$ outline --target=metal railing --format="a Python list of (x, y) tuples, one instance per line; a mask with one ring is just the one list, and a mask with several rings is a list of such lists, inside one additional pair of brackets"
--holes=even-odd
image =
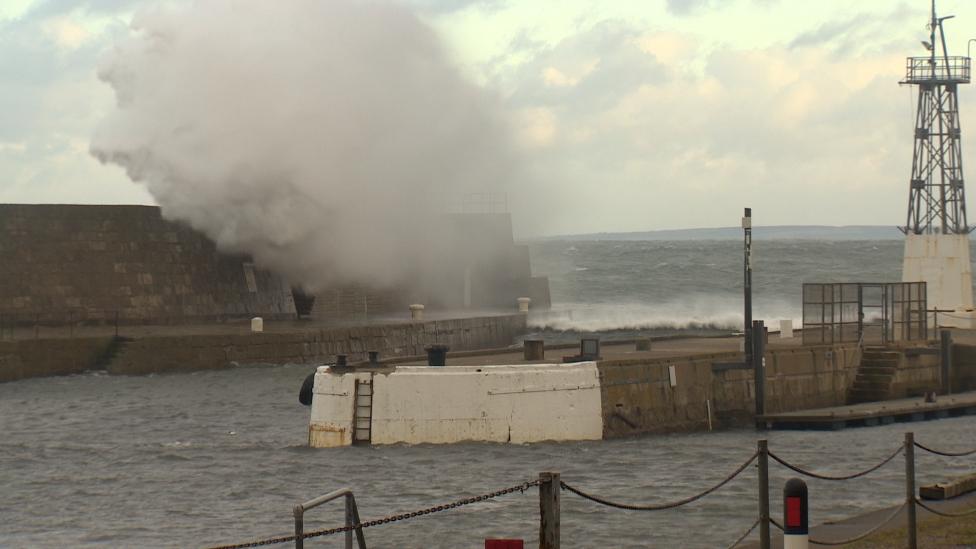
[(360, 518), (354, 495), (350, 488), (343, 488), (294, 506), (295, 532), (295, 549), (302, 549), (305, 536), (304, 529), (304, 512), (339, 498), (343, 496), (345, 505), (345, 526), (352, 528), (345, 531), (345, 549), (352, 549), (354, 531), (359, 549), (367, 549)]
[(930, 57), (908, 57), (906, 64), (906, 75), (903, 83), (914, 84), (946, 82), (959, 83), (970, 83), (971, 61), (970, 57), (956, 56), (945, 57), (937, 55), (934, 59)]

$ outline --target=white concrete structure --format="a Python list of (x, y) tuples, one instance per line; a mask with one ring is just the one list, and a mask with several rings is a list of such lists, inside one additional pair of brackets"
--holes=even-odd
[(780, 320), (780, 339), (788, 339), (793, 338), (793, 325), (791, 319), (784, 320)]
[(424, 316), (424, 311), (425, 307), (421, 304), (412, 304), (408, 306), (411, 313), (411, 318), (414, 320), (423, 320)]
[(949, 310), (955, 313), (938, 316), (939, 325), (973, 329), (976, 316), (973, 312), (972, 279), (969, 242), (968, 234), (907, 234), (905, 243), (902, 282), (916, 282), (923, 281), (927, 283), (927, 309)]
[(594, 361), (570, 364), (503, 365), (497, 366), (399, 367), (389, 374), (362, 372), (336, 374), (323, 365), (316, 373), (308, 443), (315, 448), (352, 445), (354, 426), (357, 422), (355, 401), (356, 381), (372, 384), (370, 428), (372, 444), (417, 443), (452, 443), (464, 441), (485, 441), (522, 443), (549, 440), (600, 440), (603, 434), (599, 375)]

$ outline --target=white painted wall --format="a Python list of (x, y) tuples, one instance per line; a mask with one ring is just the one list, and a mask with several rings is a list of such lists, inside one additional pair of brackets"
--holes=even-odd
[[(390, 374), (373, 376), (372, 444), (410, 443), (450, 443), (464, 441), (488, 441), (521, 443), (548, 440), (600, 440), (603, 431), (598, 370), (594, 362), (573, 364), (422, 367), (400, 367)], [(360, 373), (337, 376), (321, 367), (316, 377), (309, 441), (312, 447), (351, 445), (354, 376), (369, 375)]]
[(328, 366), (320, 366), (316, 372), (313, 389), (313, 400), (309, 430), (309, 447), (327, 447), (348, 446), (352, 444), (355, 382), (359, 379), (369, 381), (370, 373), (358, 373), (334, 374)]
[[(961, 313), (973, 309), (972, 280), (969, 241), (968, 235), (942, 234), (906, 235), (903, 265), (902, 282), (926, 281), (927, 285), (927, 305), (929, 309), (953, 310)], [(940, 324), (947, 325), (952, 318), (948, 316), (939, 317)]]

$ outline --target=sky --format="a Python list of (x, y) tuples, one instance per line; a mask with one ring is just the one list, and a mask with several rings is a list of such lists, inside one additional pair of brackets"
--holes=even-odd
[[(755, 224), (897, 225), (905, 222), (911, 161), (914, 88), (899, 85), (907, 56), (925, 55), (919, 41), (927, 38), (927, 0), (652, 0), (628, 1), (403, 0), (440, 35), (453, 62), (466, 77), (498, 98), (512, 120), (513, 138), (521, 152), (519, 173), (503, 185), (519, 236), (737, 226), (744, 207), (752, 207)], [(133, 15), (156, 4), (147, 0), (3, 0), (0, 4), (0, 202), (43, 203), (153, 204), (152, 196), (115, 164), (102, 164), (88, 152), (95, 127), (115, 105), (112, 88), (97, 79), (97, 71), (112, 46), (129, 35)], [(946, 24), (951, 54), (965, 54), (968, 39), (976, 36), (976, 1), (941, 0), (939, 13), (957, 15)], [(976, 166), (968, 138), (976, 129), (976, 93), (967, 85), (960, 92), (965, 166)]]

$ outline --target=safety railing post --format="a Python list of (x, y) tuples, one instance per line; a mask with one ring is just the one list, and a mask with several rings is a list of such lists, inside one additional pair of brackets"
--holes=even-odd
[(539, 549), (560, 549), (560, 493), (561, 487), (560, 474), (556, 472), (542, 472), (539, 476), (540, 526)]
[(917, 549), (917, 529), (915, 497), (915, 468), (914, 449), (915, 445), (913, 432), (905, 432), (905, 446), (904, 450), (905, 454), (906, 474), (906, 497), (908, 549)]
[(769, 492), (768, 441), (764, 439), (758, 440), (758, 486), (760, 549), (770, 549), (770, 517)]
[(295, 523), (295, 545), (296, 549), (303, 549), (303, 517), (304, 509), (302, 505), (297, 505), (293, 508)]

